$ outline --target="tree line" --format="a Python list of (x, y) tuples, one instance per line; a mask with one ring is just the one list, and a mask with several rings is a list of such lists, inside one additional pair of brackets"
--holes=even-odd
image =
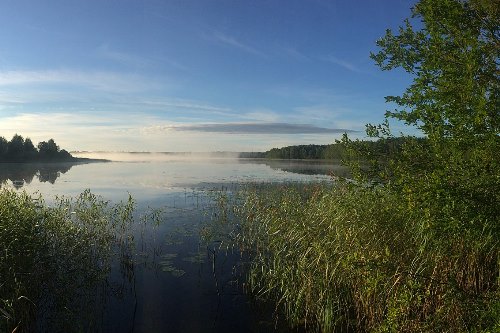
[(6, 140), (5, 138), (0, 136), (0, 162), (35, 162), (68, 161), (72, 161), (76, 159), (68, 152), (57, 145), (53, 139), (46, 141), (39, 142), (36, 147), (30, 138), (23, 138), (21, 135), (15, 134), (10, 141)]
[[(308, 144), (310, 145), (297, 145), (278, 148), (273, 148), (265, 152), (257, 152), (241, 153), (240, 157), (245, 158), (291, 159), (335, 160), (339, 161), (348, 158), (349, 154), (345, 142), (339, 141), (334, 143), (325, 145)], [(400, 151), (405, 143), (410, 140), (408, 137), (393, 137), (374, 140), (360, 140), (352, 141), (349, 145), (349, 149), (355, 148), (360, 151), (370, 152), (371, 157), (375, 156), (380, 160), (384, 160)], [(428, 140), (425, 138), (410, 138), (424, 144)]]

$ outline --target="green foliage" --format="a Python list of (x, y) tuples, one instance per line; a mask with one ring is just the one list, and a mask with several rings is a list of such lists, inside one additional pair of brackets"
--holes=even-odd
[(82, 325), (87, 325), (87, 330), (98, 329), (92, 326), (96, 314), (100, 315), (99, 292), (104, 286), (113, 258), (121, 263), (127, 261), (131, 243), (130, 228), (135, 203), (131, 198), (126, 202), (113, 205), (86, 191), (75, 199), (59, 198), (49, 207), (41, 197), (32, 197), (25, 193), (18, 193), (4, 188), (0, 193), (0, 275), (0, 332), (63, 331), (75, 331), (84, 330)]
[(344, 157), (345, 153), (344, 146), (339, 143), (335, 143), (327, 145), (304, 145), (288, 146), (280, 148), (273, 148), (268, 151), (263, 153), (262, 157), (272, 159), (317, 159), (336, 160), (340, 160)]
[(432, 219), (412, 209), (408, 209), (403, 197), (382, 187), (363, 187), (353, 184), (341, 183), (334, 185), (269, 185), (248, 187), (238, 194), (232, 204), (225, 193), (220, 196), (217, 231), (225, 230), (227, 237), (216, 236), (228, 246), (236, 246), (251, 259), (247, 282), (248, 291), (256, 297), (276, 302), (277, 311), (284, 314), (292, 327), (306, 327), (309, 331), (336, 332), (366, 331), (395, 332), (447, 331), (464, 332), (472, 330), (494, 330), (498, 323), (495, 316), (499, 295), (499, 242), (494, 225), (485, 226), (480, 236), (474, 233), (458, 234), (448, 242), (434, 242), (433, 234), (429, 233), (428, 224)]
[[(346, 143), (346, 139), (338, 140), (335, 143), (327, 145), (301, 145), (289, 146), (278, 148), (273, 148), (269, 151), (258, 153), (241, 153), (239, 157), (246, 158), (290, 159), (331, 160), (342, 161), (340, 160), (347, 160), (351, 153), (345, 149), (359, 149), (366, 152), (377, 151), (377, 157), (382, 160), (387, 160), (390, 154), (399, 149), (407, 138), (398, 138), (392, 137), (388, 139), (380, 138), (377, 140), (361, 140), (351, 141), (349, 147)], [(381, 128), (376, 126), (368, 125), (371, 136), (376, 137), (375, 133), (379, 133)], [(367, 155), (359, 154), (360, 159), (367, 163), (369, 157)], [(346, 134), (343, 138), (347, 138)]]
[(15, 134), (11, 140), (8, 144), (7, 155), (8, 157), (14, 159), (21, 158), (24, 151), (24, 139), (22, 136)]
[(48, 140), (48, 142), (43, 141), (38, 144), (36, 148), (30, 138), (25, 139), (16, 133), (10, 141), (8, 141), (4, 138), (0, 136), (0, 162), (41, 162), (64, 161), (71, 161), (75, 160), (71, 154), (65, 150), (60, 150), (59, 146), (55, 143), (53, 139)]
[(0, 156), (5, 156), (8, 150), (8, 142), (4, 137), (0, 137)]
[(326, 145), (300, 145), (296, 146), (289, 146), (281, 148), (274, 148), (266, 152), (265, 155), (266, 158), (277, 159), (325, 159), (325, 152), (329, 146)]
[(458, 140), (468, 140), (483, 136), (498, 135), (500, 128), (499, 100), (500, 96), (499, 66), (500, 50), (500, 8), (494, 1), (420, 0), (413, 9), (413, 18), (420, 20), (423, 27), (419, 30), (415, 30), (408, 19), (397, 35), (388, 29), (384, 38), (380, 39), (377, 43), (381, 50), (371, 56), (382, 69), (389, 70), (400, 67), (414, 76), (413, 83), (402, 96), (388, 96), (387, 101), (396, 103), (401, 109), (387, 113), (387, 116), (402, 120), (407, 124), (416, 125), (433, 140), (452, 137)]
[[(258, 296), (274, 299), (292, 325), (308, 327), (319, 331), (434, 332), (495, 332), (499, 330), (500, 268), (500, 111), (500, 7), (494, 0), (421, 0), (413, 7), (413, 21), (407, 20), (395, 35), (390, 29), (377, 43), (381, 50), (371, 56), (384, 71), (400, 68), (414, 76), (413, 82), (401, 96), (388, 96), (386, 101), (397, 103), (398, 109), (386, 112), (386, 118), (395, 118), (420, 129), (424, 137), (393, 137), (387, 121), (377, 126), (367, 124), (367, 135), (379, 139), (375, 141), (350, 140), (345, 134), (342, 139), (343, 159), (350, 167), (354, 180), (332, 187), (275, 187), (249, 189), (235, 205), (239, 225), (237, 241), (243, 250), (251, 253), (252, 260), (249, 281), (250, 290)], [(421, 29), (415, 29), (411, 22), (417, 21)]]
[[(481, 232), (485, 225), (498, 224), (500, 194), (500, 160), (498, 156), (500, 149), (500, 76), (500, 8), (489, 1), (422, 0), (413, 8), (413, 19), (420, 19), (423, 26), (421, 30), (415, 30), (408, 19), (397, 35), (388, 30), (384, 38), (377, 42), (381, 51), (371, 56), (383, 70), (388, 70), (400, 67), (414, 76), (413, 83), (402, 96), (389, 96), (386, 100), (396, 103), (401, 109), (385, 114), (420, 128), (427, 137), (425, 142), (411, 139), (395, 154), (390, 157), (389, 162), (382, 171), (388, 182), (387, 187), (402, 194), (409, 207), (434, 220), (429, 227), (444, 239), (450, 234), (461, 232)], [(390, 139), (390, 133), (378, 131), (381, 127), (368, 126), (368, 134), (386, 140)], [(367, 153), (360, 151), (361, 156)]]
[[(388, 187), (404, 196), (408, 206), (433, 219), (433, 224), (428, 226), (443, 239), (458, 232), (481, 232), (485, 225), (498, 224), (500, 193), (499, 159), (500, 143), (500, 76), (500, 7), (490, 1), (422, 0), (413, 8), (413, 18), (421, 21), (422, 29), (415, 30), (408, 19), (397, 35), (387, 30), (385, 37), (377, 42), (381, 50), (371, 56), (382, 69), (389, 70), (400, 67), (414, 76), (413, 83), (402, 96), (388, 96), (387, 101), (396, 103), (400, 108), (385, 115), (417, 126), (429, 138), (425, 143), (412, 139), (398, 153), (393, 155), (383, 172), (388, 176)], [(388, 134), (379, 132), (369, 125), (369, 134), (386, 139)]]

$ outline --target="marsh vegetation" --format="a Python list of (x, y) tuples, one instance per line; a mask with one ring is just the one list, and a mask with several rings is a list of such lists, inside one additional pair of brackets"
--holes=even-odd
[[(296, 174), (275, 169), (265, 164), (234, 160), (188, 160), (76, 164), (65, 172), (61, 171), (56, 182), (52, 183), (38, 176), (38, 164), (8, 164), (8, 168), (0, 168), (0, 172), (6, 180), (2, 185), (0, 215), (0, 246), (8, 250), (1, 253), (0, 315), (1, 331), (10, 332), (18, 326), (17, 332), (131, 331), (144, 332), (171, 330), (193, 331), (247, 332), (274, 327), (271, 313), (253, 305), (242, 291), (243, 268), (238, 261), (238, 253), (221, 248), (218, 242), (205, 243), (200, 241), (200, 228), (205, 226), (213, 203), (208, 193), (214, 188), (229, 188), (234, 192), (240, 182), (305, 182), (329, 177)], [(16, 188), (11, 179), (26, 179), (22, 188)], [(93, 189), (79, 194), (83, 186)], [(122, 231), (120, 220), (128, 218)], [(65, 164), (54, 164), (55, 170)]]
[[(350, 139), (346, 134), (341, 141), (344, 163), (350, 167), (351, 179), (324, 186), (251, 186), (232, 198), (222, 193), (220, 197), (220, 211), (214, 224), (217, 230), (227, 230), (226, 245), (238, 248), (249, 256), (248, 289), (254, 296), (276, 302), (276, 311), (286, 317), (291, 326), (325, 332), (371, 331), (376, 332), (497, 332), (500, 328), (500, 198), (499, 79), (498, 74), (500, 14), (496, 5), (488, 1), (447, 1), (421, 0), (412, 8), (412, 17), (422, 28), (417, 30), (408, 19), (396, 34), (390, 30), (376, 43), (381, 49), (371, 57), (383, 70), (402, 69), (413, 76), (413, 82), (401, 96), (390, 96), (385, 99), (397, 105), (397, 109), (386, 113), (387, 120), (381, 125), (367, 125), (367, 134), (377, 140), (375, 144)], [(389, 119), (395, 119), (418, 128), (424, 138), (408, 136), (396, 141), (390, 130)], [(399, 142), (393, 149), (376, 149), (391, 146)], [(289, 154), (292, 149), (275, 150)]]
[(134, 201), (130, 198), (125, 202), (112, 204), (86, 190), (76, 198), (59, 198), (49, 205), (39, 196), (32, 196), (24, 192), (17, 192), (7, 189), (0, 189), (0, 242), (2, 250), (0, 257), (1, 288), (0, 309), (1, 314), (0, 331), (6, 332), (95, 330), (98, 324), (95, 320), (96, 315), (101, 309), (110, 270), (112, 260), (118, 260), (126, 277), (131, 266), (130, 253), (133, 242), (130, 226), (133, 220)]
[(489, 222), (479, 229), (465, 227), (460, 230), (437, 231), (433, 225), (438, 221), (408, 206), (402, 196), (385, 188), (373, 188), (344, 183), (334, 185), (302, 185), (250, 186), (241, 192), (237, 199), (221, 194), (217, 230), (226, 230), (227, 237), (216, 236), (225, 240), (225, 246), (238, 248), (248, 260), (247, 291), (259, 299), (275, 302), (277, 314), (285, 317), (291, 326), (321, 332), (384, 331), (487, 331), (498, 327), (498, 289), (499, 253), (498, 226)]
[[(156, 203), (172, 201), (171, 214), (179, 223), (180, 233), (153, 234), (135, 250), (137, 236), (144, 237), (143, 229), (136, 229), (133, 198), (114, 204), (88, 191), (71, 199), (62, 197), (47, 203), (39, 195), (0, 190), (0, 331), (96, 331), (104, 329), (98, 319), (109, 299), (109, 291), (123, 296), (133, 294), (132, 308), (122, 316), (133, 317), (132, 330), (161, 330), (169, 325), (180, 331), (206, 329), (208, 320), (197, 321), (214, 303), (195, 293), (193, 287), (208, 284), (216, 302), (212, 329), (220, 328), (220, 305), (225, 297), (244, 297), (242, 290), (264, 304), (273, 304), (277, 319), (287, 322), (287, 329), (328, 332), (494, 332), (500, 329), (500, 158), (499, 83), (498, 72), (500, 15), (496, 6), (490, 1), (420, 0), (411, 13), (421, 29), (415, 29), (408, 19), (396, 34), (389, 30), (376, 44), (381, 48), (371, 57), (384, 70), (401, 68), (413, 76), (413, 82), (402, 95), (385, 98), (398, 106), (381, 125), (367, 125), (367, 133), (374, 141), (353, 140), (346, 135), (332, 147), (339, 149), (349, 174), (332, 173), (333, 179), (292, 175), (280, 166), (269, 175), (267, 166), (221, 161), (208, 165), (182, 160), (147, 163), (143, 162), (88, 166), (90, 177), (68, 183), (72, 190), (101, 173), (101, 178), (90, 187), (103, 191), (126, 193), (131, 183), (127, 177), (135, 173), (135, 190)], [(223, 307), (237, 319), (224, 326), (225, 331), (277, 328), (272, 325), (254, 327), (255, 319), (230, 306)], [(0, 146), (13, 162), (24, 158), (24, 151), (36, 152), (33, 144), (16, 135), (10, 143), (0, 140)], [(316, 157), (326, 153), (315, 145), (273, 150), (277, 157)], [(388, 119), (400, 120), (417, 128), (422, 137), (394, 137)], [(188, 195), (187, 184), (209, 187), (222, 183), (222, 189), (206, 196), (194, 191)], [(159, 212), (145, 213), (142, 225), (158, 229)], [(151, 270), (142, 270), (142, 285), (135, 286), (135, 260)], [(53, 141), (38, 147), (38, 152), (59, 150)], [(137, 303), (143, 305), (141, 329), (136, 326)], [(248, 184), (227, 190), (227, 184), (234, 180)], [(201, 209), (208, 209), (209, 222), (199, 219)], [(114, 322), (120, 324), (122, 319), (116, 303)], [(113, 272), (117, 272), (122, 282), (110, 283)], [(196, 202), (196, 210), (187, 208), (188, 197)], [(161, 325), (151, 325), (153, 315)], [(172, 284), (175, 279), (189, 283)], [(183, 317), (177, 310), (184, 306)]]

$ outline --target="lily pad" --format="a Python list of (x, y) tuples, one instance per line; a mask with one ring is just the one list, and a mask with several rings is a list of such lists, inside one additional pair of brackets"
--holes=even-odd
[(199, 252), (201, 253), (190, 253), (190, 256), (186, 257), (185, 256), (182, 260), (190, 263), (197, 264), (201, 264), (205, 262), (206, 258), (206, 255), (207, 254)]
[(169, 273), (173, 276), (176, 277), (180, 277), (184, 275), (185, 273), (185, 271), (181, 269), (176, 268), (170, 260), (163, 260), (159, 262), (160, 267), (161, 265), (161, 270), (164, 272)]
[(176, 258), (178, 254), (176, 253), (166, 253), (161, 256), (162, 259), (169, 260)]

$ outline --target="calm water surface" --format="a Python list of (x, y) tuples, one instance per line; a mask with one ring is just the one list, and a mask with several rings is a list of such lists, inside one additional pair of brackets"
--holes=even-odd
[(315, 162), (243, 160), (233, 159), (186, 159), (147, 154), (121, 154), (118, 161), (102, 163), (72, 164), (0, 164), (0, 182), (2, 186), (44, 195), (48, 202), (56, 195), (76, 196), (86, 188), (108, 200), (117, 201), (128, 199), (128, 193), (136, 200), (139, 214), (148, 207), (162, 208), (164, 222), (151, 234), (146, 235), (138, 243), (134, 259), (135, 265), (128, 279), (119, 276), (117, 266), (111, 278), (109, 289), (114, 296), (106, 298), (99, 326), (102, 332), (276, 332), (271, 310), (251, 303), (243, 293), (237, 254), (220, 249), (217, 243), (206, 245), (200, 241), (199, 228), (207, 220), (206, 208), (211, 203), (205, 193), (212, 189), (233, 188), (242, 183), (331, 181), (331, 172), (341, 174), (345, 171), (337, 165)]

